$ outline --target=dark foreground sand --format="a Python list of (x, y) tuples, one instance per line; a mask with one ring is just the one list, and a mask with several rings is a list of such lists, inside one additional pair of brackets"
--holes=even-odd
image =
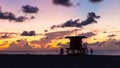
[(90, 56), (68, 56), (52, 55), (0, 55), (0, 68), (120, 68), (120, 56), (99, 56), (101, 55), (97, 56), (98, 55)]

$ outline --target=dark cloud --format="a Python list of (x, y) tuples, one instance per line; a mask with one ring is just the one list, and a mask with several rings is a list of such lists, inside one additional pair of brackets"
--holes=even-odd
[(88, 0), (93, 3), (97, 3), (102, 1), (104, 0)]
[(24, 16), (20, 16), (14, 20), (17, 22), (24, 22), (27, 18), (28, 20), (28, 18)]
[(110, 34), (112, 35), (108, 35), (107, 37), (115, 37), (117, 35), (114, 34)]
[(90, 37), (96, 35), (96, 34), (92, 32), (89, 32), (85, 33), (79, 34), (79, 36), (83, 36)]
[(60, 28), (58, 27), (64, 28), (64, 26), (60, 25), (55, 25), (51, 26), (51, 29)]
[(44, 30), (44, 32), (48, 32), (48, 30)]
[(16, 19), (15, 15), (11, 12), (0, 12), (0, 19), (7, 19), (11, 21), (11, 20), (15, 20)]
[(72, 19), (67, 21), (63, 24), (62, 25), (61, 27), (81, 27), (81, 24), (79, 23), (79, 19), (74, 20), (74, 22)]
[[(17, 17), (14, 13), (10, 12), (2, 12), (0, 9), (0, 19), (12, 21), (19, 22), (23, 22), (28, 19), (29, 19), (28, 17), (23, 16), (19, 16)], [(31, 19), (33, 19), (33, 17), (30, 18)]]
[(80, 23), (79, 24), (79, 19), (74, 20), (74, 21), (71, 19), (67, 21), (61, 25), (55, 25), (51, 26), (51, 29), (53, 29), (61, 27), (61, 28), (68, 27), (82, 27)]
[(89, 24), (92, 24), (93, 22), (96, 23), (98, 22), (94, 19), (96, 18), (97, 19), (101, 17), (99, 16), (98, 16), (93, 12), (89, 12), (87, 16), (87, 19), (86, 20), (81, 22), (80, 24), (81, 26), (85, 26)]
[(12, 21), (12, 20), (18, 22), (24, 22), (27, 18), (28, 17), (22, 16), (16, 17), (16, 15), (14, 13), (10, 12), (0, 12), (0, 19), (3, 19), (7, 20)]
[(40, 10), (38, 8), (30, 5), (24, 5), (26, 6), (22, 6), (22, 11), (25, 13), (36, 13)]
[(23, 31), (21, 34), (21, 36), (35, 36), (36, 35), (35, 31), (28, 31), (30, 32), (26, 31)]
[(69, 1), (71, 0), (53, 0), (53, 4), (58, 5), (67, 6), (68, 7), (74, 5)]
[(89, 12), (87, 16), (87, 19), (81, 22), (79, 22), (79, 19), (77, 19), (73, 21), (72, 19), (67, 21), (61, 25), (54, 25), (50, 28), (52, 29), (60, 27), (64, 28), (62, 27), (80, 27), (88, 25), (93, 23), (97, 23), (98, 22), (94, 19), (96, 18), (97, 19), (101, 17), (99, 16), (98, 16), (93, 12)]
[(52, 29), (56, 28), (56, 25), (51, 26), (51, 30)]

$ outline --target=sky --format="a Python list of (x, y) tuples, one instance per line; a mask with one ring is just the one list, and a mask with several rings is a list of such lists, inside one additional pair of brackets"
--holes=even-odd
[[(101, 17), (98, 19), (94, 19), (98, 22), (96, 23), (94, 23), (92, 22), (86, 25), (79, 25), (83, 27), (76, 27), (78, 30), (79, 28), (78, 33), (80, 35), (89, 35), (90, 33), (90, 38), (88, 38), (87, 42), (92, 43), (101, 42), (109, 40), (111, 37), (112, 39), (114, 38), (118, 40), (120, 40), (120, 26), (119, 28), (120, 22), (120, 1), (118, 0), (64, 0), (67, 2), (57, 2), (57, 0), (0, 0), (0, 6), (1, 8), (0, 13), (4, 14), (6, 12), (12, 12), (15, 16), (15, 17), (11, 19), (10, 17), (6, 18), (2, 18), (4, 17), (0, 16), (0, 32), (6, 32), (21, 33), (24, 31), (34, 31), (37, 33), (45, 33), (44, 30), (48, 30), (48, 35), (50, 31), (51, 32), (55, 32), (64, 31), (66, 32), (75, 28), (74, 25), (72, 28), (64, 25), (66, 22), (72, 19), (73, 22), (78, 19), (79, 19), (78, 24), (81, 23), (87, 19), (87, 14), (91, 12), (94, 12), (96, 15)], [(30, 7), (30, 10), (29, 11), (25, 11), (26, 9), (22, 7), (28, 6), (29, 5), (34, 10), (33, 13)], [(55, 27), (55, 29), (51, 29), (51, 25), (52, 27), (54, 25), (58, 26), (60, 27)], [(61, 28), (62, 26), (63, 24), (65, 27), (66, 28)], [(92, 34), (92, 38), (91, 36)], [(36, 8), (38, 9), (35, 9)], [(21, 17), (23, 18), (20, 18)]]
[[(39, 33), (42, 31), (44, 31), (44, 29), (48, 29), (49, 31), (49, 28), (53, 25), (60, 24), (65, 22), (70, 19), (77, 19), (84, 20), (86, 18), (86, 14), (89, 12), (98, 12), (100, 5), (100, 3), (96, 4), (91, 3), (87, 0), (71, 0), (71, 2), (75, 5), (68, 7), (60, 5), (54, 5), (52, 2), (52, 0), (34, 0), (36, 1), (32, 0), (19, 0), (21, 1), (15, 0), (0, 0), (1, 11), (4, 12), (12, 12), (17, 16), (23, 15), (24, 16), (26, 14), (28, 16), (35, 16), (35, 19), (29, 20), (27, 20), (23, 22), (17, 22), (5, 20), (0, 19), (1, 28), (0, 31), (3, 32), (1, 31), (5, 32), (3, 31), (10, 32), (22, 32), (24, 30), (34, 30)], [(29, 5), (38, 7), (39, 10), (38, 13), (30, 13), (32, 14), (27, 13), (23, 13), (22, 10), (22, 6), (27, 5), (28, 3)], [(77, 6), (76, 3), (80, 3), (80, 6)]]
[[(0, 0), (1, 11), (4, 12), (13, 12), (16, 16), (20, 16), (23, 15), (23, 16), (27, 15), (28, 17), (33, 16), (35, 16), (35, 19), (29, 20), (23, 21), (25, 22), (19, 22), (11, 21), (0, 19), (0, 31), (3, 32), (18, 32), (20, 33), (25, 30), (34, 30), (38, 33), (40, 33), (46, 29), (49, 30), (51, 29), (49, 28), (53, 25), (61, 24), (71, 19), (75, 20), (76, 19), (80, 19), (80, 21), (82, 21), (86, 19), (88, 11), (89, 12), (95, 12), (96, 14), (101, 16), (101, 20), (100, 18), (97, 24), (93, 24), (89, 26), (90, 28), (94, 27), (101, 28), (107, 28), (105, 27), (109, 26), (109, 28), (115, 28), (119, 29), (119, 25), (118, 27), (120, 21), (119, 19), (120, 15), (119, 10), (120, 12), (119, 5), (119, 0), (105, 0), (101, 2), (95, 3), (89, 2), (89, 0), (70, 0), (74, 5), (69, 7), (64, 6), (60, 5), (54, 5), (52, 2), (52, 0), (44, 0), (46, 1), (40, 0), (19, 0), (21, 1), (15, 0)], [(35, 6), (38, 7), (39, 10), (38, 13), (24, 13), (22, 10), (22, 6), (27, 5)], [(76, 5), (77, 3), (80, 5)], [(111, 29), (111, 30), (115, 30), (113, 29)]]

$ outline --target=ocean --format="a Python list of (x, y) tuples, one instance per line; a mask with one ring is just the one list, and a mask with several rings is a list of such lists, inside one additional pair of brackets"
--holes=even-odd
[(40, 55), (44, 55), (51, 54), (55, 55), (59, 54), (59, 51), (55, 50), (5, 50), (7, 51), (3, 50), (5, 51), (0, 51), (0, 54), (29, 54)]
[[(5, 51), (0, 51), (0, 54), (27, 54), (40, 55), (59, 55), (60, 54), (59, 50), (5, 50), (7, 51), (3, 50)], [(120, 56), (120, 50), (94, 50), (93, 53), (93, 55), (111, 55)], [(91, 55), (90, 51), (89, 53), (88, 51), (88, 55)], [(64, 54), (66, 54), (65, 51)]]
[(93, 53), (93, 55), (111, 55), (120, 56), (120, 50), (95, 50)]

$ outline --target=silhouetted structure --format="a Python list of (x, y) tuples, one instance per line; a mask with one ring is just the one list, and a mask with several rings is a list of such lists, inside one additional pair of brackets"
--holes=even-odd
[(70, 44), (69, 48), (65, 48), (67, 49), (67, 54), (70, 55), (68, 54), (75, 55), (86, 55), (87, 53), (87, 47), (86, 46), (82, 44), (82, 39), (87, 37), (83, 36), (68, 36), (65, 38), (69, 38), (70, 40)]
[(21, 35), (22, 36), (35, 36), (35, 31), (29, 31), (31, 32), (25, 31), (23, 31)]

